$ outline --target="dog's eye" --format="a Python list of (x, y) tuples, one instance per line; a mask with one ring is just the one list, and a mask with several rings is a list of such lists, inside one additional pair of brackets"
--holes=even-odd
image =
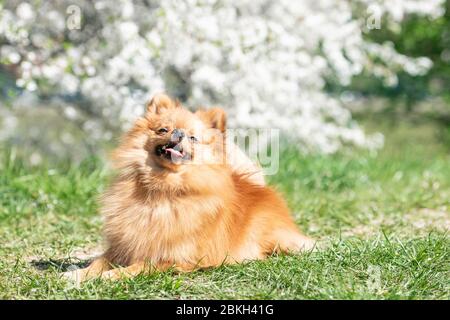
[(161, 134), (163, 133), (167, 133), (168, 131), (168, 129), (166, 128), (160, 128), (160, 130), (159, 128), (157, 132)]
[(190, 136), (190, 140), (193, 142), (198, 142), (199, 141), (197, 137), (193, 136)]

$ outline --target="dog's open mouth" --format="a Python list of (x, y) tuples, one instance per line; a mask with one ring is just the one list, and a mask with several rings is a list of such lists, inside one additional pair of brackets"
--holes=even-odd
[(156, 148), (156, 155), (160, 156), (173, 161), (186, 160), (190, 159), (190, 157), (189, 153), (185, 152), (182, 147), (181, 143), (176, 143), (170, 142), (164, 145), (158, 145)]

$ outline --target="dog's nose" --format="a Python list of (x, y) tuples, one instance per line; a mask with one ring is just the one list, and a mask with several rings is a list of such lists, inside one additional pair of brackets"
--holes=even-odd
[(185, 136), (185, 135), (184, 131), (179, 129), (174, 129), (171, 135), (171, 142), (176, 143), (180, 143)]

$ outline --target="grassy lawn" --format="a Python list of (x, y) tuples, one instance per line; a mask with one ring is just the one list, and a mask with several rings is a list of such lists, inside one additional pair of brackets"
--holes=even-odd
[(100, 161), (88, 160), (78, 167), (62, 166), (47, 168), (26, 168), (12, 150), (1, 150), (0, 173), (0, 298), (7, 299), (128, 299), (132, 298), (195, 299), (211, 298), (298, 299), (450, 299), (450, 243), (448, 235), (450, 224), (450, 147), (442, 142), (439, 126), (405, 122), (394, 125), (376, 125), (386, 136), (386, 147), (377, 153), (361, 152), (346, 152), (331, 156), (302, 156), (292, 149), (283, 152), (280, 159), (281, 167), (277, 176), (268, 177), (269, 182), (284, 193), (299, 225), (306, 233), (320, 240), (320, 250), (298, 256), (277, 256), (267, 260), (180, 275), (171, 272), (155, 274), (117, 282), (96, 280), (77, 287), (59, 278), (58, 273), (69, 266), (82, 265), (101, 248), (101, 220), (96, 211), (96, 197), (104, 188), (111, 174)]

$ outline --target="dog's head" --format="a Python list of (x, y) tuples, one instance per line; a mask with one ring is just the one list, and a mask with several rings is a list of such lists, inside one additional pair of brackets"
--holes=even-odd
[(148, 121), (148, 139), (145, 147), (149, 154), (153, 158), (155, 165), (171, 170), (179, 170), (181, 166), (188, 165), (200, 165), (217, 163), (222, 160), (224, 141), (223, 139), (225, 130), (226, 118), (224, 111), (218, 108), (207, 110), (201, 110), (194, 113), (182, 107), (180, 103), (171, 99), (167, 95), (159, 94), (152, 99), (147, 106), (147, 112), (145, 117)]
[(163, 94), (158, 94), (148, 103), (145, 116), (139, 119), (125, 137), (124, 144), (116, 151), (116, 162), (120, 168), (128, 174), (138, 173), (153, 184), (157, 181), (167, 183), (172, 179), (176, 185), (181, 178), (194, 177), (198, 180), (203, 176), (207, 181), (206, 172), (210, 167), (225, 164), (225, 142), (226, 116), (224, 111), (219, 108), (198, 111), (194, 113), (185, 108), (178, 102)]

